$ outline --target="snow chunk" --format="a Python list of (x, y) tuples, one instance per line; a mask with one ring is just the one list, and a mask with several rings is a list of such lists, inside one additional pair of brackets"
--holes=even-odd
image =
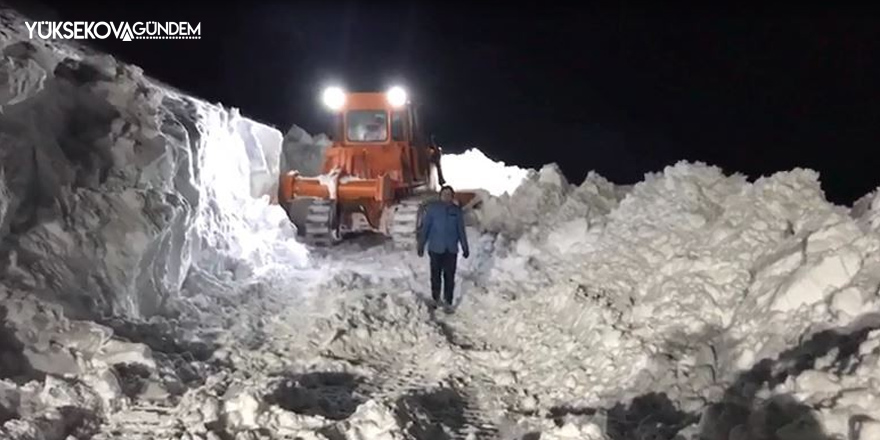
[(223, 402), (223, 411), (231, 428), (239, 430), (248, 429), (256, 429), (261, 426), (259, 422), (260, 417), (266, 409), (265, 405), (258, 396), (251, 392), (243, 391), (237, 393)]
[(822, 229), (808, 236), (806, 252), (808, 255), (817, 254), (831, 250), (835, 250), (841, 247), (851, 243), (863, 235), (856, 224), (849, 220), (847, 220)]
[(4, 236), (7, 223), (7, 215), (11, 213), (12, 197), (11, 191), (6, 182), (5, 171), (0, 167), (0, 240)]
[(541, 439), (558, 440), (606, 440), (609, 438), (604, 435), (600, 426), (593, 423), (582, 423), (568, 422), (562, 426), (554, 429), (545, 431), (541, 433)]
[(548, 237), (548, 242), (550, 246), (554, 247), (557, 252), (566, 253), (582, 248), (587, 241), (589, 226), (589, 221), (585, 218), (582, 218), (569, 221), (560, 225), (551, 232)]
[(44, 88), (44, 84), (49, 74), (43, 66), (32, 57), (36, 52), (36, 46), (23, 41), (4, 47), (4, 55), (0, 62), (0, 77), (2, 81), (0, 85), (0, 108), (9, 105), (13, 105), (31, 98)]
[(871, 230), (876, 231), (880, 230), (880, 187), (874, 191), (864, 196), (855, 202), (850, 211), (850, 215), (858, 221), (861, 226), (867, 230)]
[(860, 427), (858, 431), (858, 436), (853, 439), (855, 440), (863, 440), (876, 439), (880, 438), (880, 421), (872, 420), (864, 420), (859, 423)]
[(860, 289), (853, 287), (849, 287), (836, 292), (832, 298), (830, 306), (832, 310), (838, 313), (842, 313), (854, 318), (856, 317), (865, 311), (865, 302)]
[(800, 393), (804, 394), (805, 400), (809, 398), (815, 398), (817, 394), (821, 398), (830, 398), (835, 396), (840, 390), (839, 380), (831, 374), (812, 370), (803, 373), (795, 379), (795, 387)]
[(795, 272), (787, 283), (780, 287), (771, 306), (771, 310), (783, 312), (792, 311), (804, 305), (810, 305), (822, 300), (834, 290), (839, 289), (848, 284), (861, 267), (862, 259), (856, 252), (847, 251), (825, 257), (815, 265), (802, 267)]
[(401, 440), (404, 438), (398, 425), (393, 413), (386, 407), (381, 405), (373, 399), (359, 406), (357, 410), (345, 423), (346, 427), (344, 433), (346, 440)]
[(294, 170), (307, 177), (312, 177), (317, 176), (322, 173), (322, 169), (324, 162), (324, 155), (327, 148), (331, 145), (331, 141), (323, 134), (314, 137), (310, 135), (303, 129), (294, 124), (283, 138), (283, 153), (281, 159), (281, 169), (282, 173)]
[(97, 359), (109, 365), (124, 364), (131, 364), (143, 366), (152, 369), (156, 369), (156, 364), (152, 357), (152, 352), (146, 345), (142, 344), (128, 343), (116, 340), (112, 340), (105, 344), (98, 355)]
[(568, 183), (558, 165), (554, 163), (543, 166), (538, 173), (538, 182), (551, 185), (565, 189), (569, 184)]

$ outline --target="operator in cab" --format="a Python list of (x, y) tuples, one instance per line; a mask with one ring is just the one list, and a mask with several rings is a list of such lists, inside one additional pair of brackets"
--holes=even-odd
[(371, 142), (376, 142), (385, 141), (387, 138), (387, 131), (385, 121), (382, 117), (377, 115), (374, 119), (373, 122), (366, 125), (366, 130), (363, 137), (363, 141)]

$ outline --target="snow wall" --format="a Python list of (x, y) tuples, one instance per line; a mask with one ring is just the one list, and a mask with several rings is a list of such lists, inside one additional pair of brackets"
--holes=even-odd
[(140, 69), (68, 44), (28, 39), (21, 16), (4, 9), (0, 45), (3, 50), (0, 131), (0, 231), (5, 286), (62, 302), (70, 317), (119, 316), (146, 317), (158, 313), (166, 299), (178, 293), (193, 267), (221, 278), (248, 276), (280, 259), (293, 266), (305, 261), (306, 251), (292, 239), (295, 231), (287, 225), (285, 213), (263, 196), (277, 193), (277, 174), (281, 166), (282, 135), (278, 130), (242, 117), (237, 110), (210, 104), (164, 87), (144, 76)]
[[(600, 431), (610, 438), (698, 438), (873, 439), (880, 433), (880, 395), (874, 384), (880, 372), (880, 226), (880, 194), (870, 193), (849, 209), (826, 201), (817, 172), (800, 168), (749, 181), (743, 176), (701, 163), (679, 162), (635, 185), (621, 188), (592, 173), (578, 186), (567, 183), (554, 164), (531, 172), (514, 192), (487, 199), (480, 214), (481, 237), (461, 270), (474, 305), (473, 321), (482, 323), (486, 345), (515, 346), (514, 353), (496, 354), (485, 363), (513, 363), (517, 387), (526, 390), (521, 410), (597, 411), (593, 417), (572, 417), (565, 430), (574, 438), (599, 438), (587, 433)], [(657, 426), (635, 429), (638, 419)], [(612, 419), (625, 415), (633, 425)], [(503, 380), (505, 373), (497, 372), (494, 379)]]

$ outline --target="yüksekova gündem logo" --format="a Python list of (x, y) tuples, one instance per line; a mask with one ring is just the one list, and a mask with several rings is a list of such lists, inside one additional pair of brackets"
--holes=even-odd
[(83, 21), (37, 21), (25, 23), (31, 40), (35, 38), (59, 40), (100, 40), (113, 38), (125, 41), (130, 41), (140, 39), (201, 39), (201, 22), (194, 25), (187, 22), (113, 22), (99, 21), (95, 22)]

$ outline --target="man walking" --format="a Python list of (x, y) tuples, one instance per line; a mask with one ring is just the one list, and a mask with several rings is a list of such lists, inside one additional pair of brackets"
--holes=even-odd
[(435, 304), (440, 302), (441, 279), (444, 294), (445, 310), (450, 311), (452, 306), (455, 281), (455, 275), (459, 246), (461, 246), (463, 258), (469, 258), (469, 248), (464, 223), (464, 217), (462, 209), (454, 202), (454, 190), (449, 186), (443, 186), (440, 192), (440, 201), (428, 205), (418, 235), (418, 256), (423, 257), (425, 248), (427, 244), (430, 260), (432, 298)]

